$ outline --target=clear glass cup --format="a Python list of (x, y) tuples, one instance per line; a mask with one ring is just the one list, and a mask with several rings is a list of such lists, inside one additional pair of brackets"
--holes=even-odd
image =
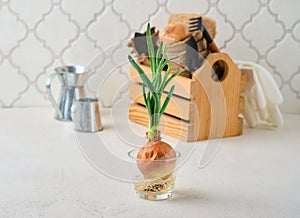
[(176, 160), (181, 156), (180, 152), (176, 151), (176, 158), (154, 160), (150, 160), (138, 159), (137, 155), (140, 149), (134, 149), (128, 152), (128, 156), (132, 159), (136, 161), (138, 168), (141, 173), (134, 178), (134, 187), (138, 197), (149, 200), (162, 200), (167, 199), (171, 197), (174, 189), (176, 176)]

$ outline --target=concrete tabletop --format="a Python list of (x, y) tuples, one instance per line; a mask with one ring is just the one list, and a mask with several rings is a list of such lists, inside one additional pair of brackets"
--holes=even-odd
[[(269, 128), (262, 126), (255, 129), (244, 128), (244, 135), (223, 139), (220, 149), (213, 160), (205, 168), (199, 168), (199, 158), (205, 147), (205, 142), (197, 143), (191, 156), (178, 171), (174, 194), (171, 199), (163, 201), (149, 201), (137, 198), (132, 184), (118, 181), (104, 175), (95, 169), (86, 159), (79, 148), (73, 129), (72, 123), (65, 123), (53, 120), (53, 108), (21, 108), (17, 109), (0, 109), (0, 217), (133, 217), (264, 217), (300, 217), (300, 115), (284, 115), (285, 123), (283, 127), (277, 128)], [(104, 109), (102, 115), (106, 117), (108, 113)], [(106, 128), (107, 133), (114, 129)]]

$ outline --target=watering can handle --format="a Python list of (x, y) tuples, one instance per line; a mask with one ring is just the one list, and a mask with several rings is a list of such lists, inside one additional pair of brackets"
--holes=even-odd
[(52, 73), (48, 78), (46, 82), (46, 90), (50, 101), (54, 107), (56, 111), (57, 116), (58, 114), (58, 119), (61, 120), (63, 119), (63, 115), (59, 108), (59, 107), (53, 96), (51, 89), (52, 80), (56, 77), (57, 73)]

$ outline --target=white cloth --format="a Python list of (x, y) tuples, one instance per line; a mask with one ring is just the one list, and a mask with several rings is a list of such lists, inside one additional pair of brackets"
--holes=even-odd
[(244, 117), (249, 127), (256, 127), (258, 123), (266, 122), (273, 126), (278, 127), (283, 124), (283, 118), (279, 108), (279, 104), (283, 103), (283, 98), (281, 93), (274, 79), (270, 73), (262, 66), (258, 64), (252, 62), (244, 61), (235, 61), (240, 69), (251, 69), (251, 71), (246, 71), (250, 73), (247, 75), (246, 90), (243, 94), (245, 98), (245, 102)]

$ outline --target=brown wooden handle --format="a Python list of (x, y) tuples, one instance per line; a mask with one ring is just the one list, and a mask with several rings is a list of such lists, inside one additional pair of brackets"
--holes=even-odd
[(218, 47), (213, 40), (209, 45), (208, 43), (208, 47), (211, 52), (216, 53), (216, 52), (219, 53), (220, 51)]
[[(218, 61), (215, 63), (216, 64), (212, 66), (215, 73), (213, 77), (214, 80), (217, 81), (221, 79), (222, 79), (223, 75), (224, 75), (225, 67), (222, 61)], [(213, 53), (220, 53), (220, 51), (218, 47), (217, 46), (213, 40), (212, 42), (208, 44), (208, 46), (209, 50)]]

